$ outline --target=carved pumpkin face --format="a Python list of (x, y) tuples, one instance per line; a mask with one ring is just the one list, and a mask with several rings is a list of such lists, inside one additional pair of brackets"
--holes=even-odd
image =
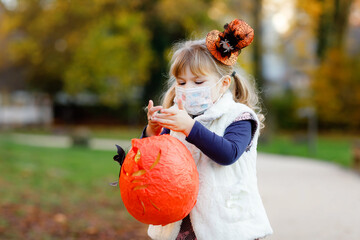
[(193, 159), (191, 154), (184, 144), (177, 139), (169, 135), (162, 135), (139, 139), (132, 139), (132, 147), (126, 156), (121, 171), (119, 182), (121, 196), (125, 206), (130, 214), (139, 221), (147, 224), (160, 225), (165, 225), (182, 219), (187, 216), (195, 204), (197, 198), (199, 187), (198, 173)]

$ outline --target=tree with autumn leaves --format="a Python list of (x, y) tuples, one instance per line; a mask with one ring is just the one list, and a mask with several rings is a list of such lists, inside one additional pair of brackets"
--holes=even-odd
[(121, 4), (117, 1), (88, 1), (86, 5), (76, 1), (47, 1), (28, 0), (19, 2), (15, 10), (6, 10), (2, 16), (1, 31), (1, 36), (7, 40), (5, 55), (11, 64), (22, 66), (26, 71), (25, 79), (29, 82), (29, 87), (54, 94), (59, 91), (64, 90), (71, 94), (75, 94), (84, 91), (88, 91), (98, 94), (101, 101), (106, 104), (115, 104), (130, 96), (136, 87), (144, 84), (148, 79), (150, 65), (154, 54), (150, 45), (151, 36), (149, 30), (143, 27), (145, 20), (143, 14), (133, 11), (127, 11), (131, 7), (121, 5), (130, 4), (130, 0)]
[(354, 0), (313, 0), (309, 1), (298, 1), (298, 5), (300, 9), (305, 11), (311, 18), (314, 24), (312, 26), (317, 38), (317, 43), (316, 54), (318, 63), (316, 68), (311, 74), (311, 93), (309, 101), (315, 108), (322, 128), (328, 128), (334, 127), (340, 129), (360, 129), (360, 52), (351, 52), (351, 47), (349, 41), (347, 41), (351, 11), (356, 4), (359, 9), (360, 1)]
[[(239, 61), (254, 76), (260, 88), (266, 88), (266, 78), (262, 71), (262, 53), (267, 50), (262, 48), (262, 28), (263, 6), (272, 0), (241, 1), (231, 0), (201, 0), (196, 2), (189, 0), (91, 0), (86, 2), (54, 0), (50, 1), (36, 0), (22, 0), (10, 8), (0, 1), (0, 72), (6, 68), (20, 69), (29, 87), (36, 90), (48, 92), (53, 96), (61, 90), (72, 95), (85, 92), (96, 94), (103, 105), (114, 106), (136, 102), (143, 102), (159, 94), (163, 89), (163, 84), (168, 68), (168, 54), (172, 43), (182, 39), (202, 36), (210, 29), (221, 29), (221, 24), (236, 17), (246, 19), (254, 27), (256, 35), (254, 43), (240, 57), (251, 52), (250, 63)], [(316, 43), (316, 63), (313, 70), (308, 73), (311, 81), (309, 98), (289, 102), (291, 108), (311, 106), (315, 107), (321, 126), (332, 127), (336, 126), (360, 127), (359, 108), (359, 56), (349, 54), (346, 50), (346, 38), (349, 16), (352, 5), (360, 0), (316, 0), (302, 1), (296, 0), (296, 11), (304, 13), (310, 21), (308, 25), (313, 33)], [(296, 19), (291, 31), (296, 31), (305, 19), (301, 17)], [(298, 48), (298, 52), (304, 54), (303, 49)], [(287, 99), (277, 99), (279, 103)]]
[[(4, 59), (8, 63), (3, 65), (16, 65), (25, 69), (25, 78), (31, 88), (47, 92), (53, 94), (62, 90), (71, 94), (75, 94), (86, 91), (97, 94), (102, 103), (108, 105), (117, 105), (127, 101), (134, 101), (134, 95), (141, 95), (143, 86), (152, 82), (158, 87), (166, 68), (166, 58), (165, 53), (171, 42), (184, 37), (184, 33), (189, 32), (210, 21), (203, 10), (209, 7), (206, 3), (211, 1), (199, 1), (194, 7), (191, 1), (183, 0), (176, 4), (171, 1), (107, 0), (100, 1), (96, 0), (87, 1), (86, 4), (76, 1), (67, 1), (57, 0), (51, 1), (27, 0), (18, 2), (15, 8), (10, 10), (0, 1), (0, 40), (3, 46), (0, 59)], [(169, 14), (169, 9), (176, 13), (179, 8), (188, 9), (186, 14)], [(160, 79), (154, 81), (155, 77)]]

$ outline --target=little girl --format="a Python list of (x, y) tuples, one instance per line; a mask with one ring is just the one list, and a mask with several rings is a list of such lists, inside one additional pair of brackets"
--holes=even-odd
[(154, 106), (153, 101), (149, 100), (148, 109), (148, 124), (143, 133), (143, 137), (165, 134), (169, 134), (177, 138), (184, 143), (191, 153), (195, 161), (199, 175), (199, 192), (196, 204), (188, 216), (182, 220), (165, 226), (149, 225), (148, 233), (152, 239), (163, 240), (175, 239), (180, 240), (252, 240), (265, 237), (273, 232), (267, 217), (257, 186), (256, 168), (257, 144), (260, 130), (264, 118), (260, 111), (259, 103), (255, 88), (247, 79), (234, 69), (240, 50), (252, 42), (254, 35), (253, 29), (242, 20), (236, 19), (229, 24), (225, 25), (224, 33), (214, 30), (207, 35), (206, 39), (194, 41), (187, 41), (177, 45), (171, 61), (169, 87), (163, 98), (162, 106)]

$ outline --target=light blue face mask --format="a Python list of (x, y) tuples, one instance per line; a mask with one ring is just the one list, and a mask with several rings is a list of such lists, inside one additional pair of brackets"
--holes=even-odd
[[(186, 89), (178, 86), (175, 87), (175, 97), (174, 102), (177, 103), (177, 99), (181, 99), (183, 103), (184, 107), (187, 112), (188, 113), (192, 115), (199, 115), (203, 113), (208, 109), (214, 104), (212, 98), (211, 93), (211, 89), (216, 86), (220, 81), (221, 83), (222, 77), (219, 81), (212, 86), (198, 87)], [(217, 100), (215, 102), (223, 95), (221, 94)]]

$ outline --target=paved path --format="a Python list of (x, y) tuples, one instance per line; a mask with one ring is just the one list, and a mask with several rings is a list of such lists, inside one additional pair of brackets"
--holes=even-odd
[(257, 167), (258, 169), (258, 181), (260, 193), (275, 234), (265, 239), (274, 240), (360, 240), (360, 174), (351, 171), (330, 163), (301, 158), (263, 154), (259, 154)]
[[(360, 174), (330, 163), (302, 158), (264, 154), (259, 154), (257, 168), (259, 189), (273, 229), (275, 234), (265, 239), (272, 240), (360, 240)], [(48, 146), (67, 147), (71, 145), (70, 139), (66, 137), (31, 136), (22, 134), (13, 134), (12, 138), (16, 141), (25, 144)], [(115, 150), (114, 143), (126, 147), (130, 145), (129, 141), (122, 141), (111, 139), (92, 139), (89, 146), (94, 149)]]
[[(66, 136), (58, 136), (40, 135), (26, 134), (14, 133), (10, 135), (12, 140), (19, 143), (34, 146), (54, 147), (57, 148), (66, 148), (71, 147), (72, 141), (70, 137)], [(89, 146), (91, 149), (102, 150), (111, 150), (116, 151), (115, 143), (119, 145), (126, 149), (131, 145), (130, 141), (124, 140), (115, 139), (111, 139), (91, 138), (89, 141)]]

